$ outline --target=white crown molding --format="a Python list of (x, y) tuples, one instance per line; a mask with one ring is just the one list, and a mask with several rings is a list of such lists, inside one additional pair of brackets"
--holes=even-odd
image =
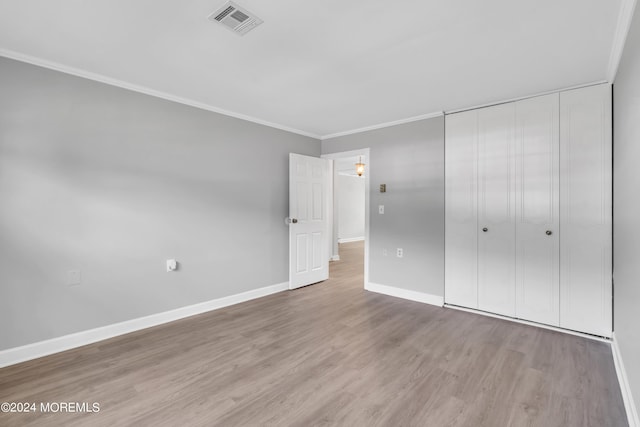
[(607, 79), (609, 83), (613, 83), (620, 63), (626, 41), (630, 28), (636, 5), (636, 0), (622, 0), (617, 22), (607, 70)]
[(467, 107), (451, 110), (445, 111), (445, 115), (453, 114), (497, 105), (528, 99), (551, 94), (572, 90), (608, 83), (606, 80), (602, 80), (584, 84), (576, 85), (553, 90), (547, 91), (525, 96), (503, 100)]
[(444, 298), (440, 296), (414, 291), (370, 282), (369, 282), (365, 282), (365, 289), (369, 291), (395, 297), (442, 307), (444, 303)]
[(235, 118), (312, 138), (317, 139), (322, 139), (319, 135), (264, 120), (243, 114), (231, 111), (196, 101), (127, 82), (84, 70), (13, 51), (0, 48), (0, 56), (68, 74), (95, 81), (155, 97)]
[(614, 332), (612, 337), (611, 348), (615, 367), (626, 412), (628, 421), (630, 427), (640, 427), (640, 420), (636, 406), (632, 395), (630, 386), (616, 337)]
[(269, 286), (176, 309), (101, 327), (22, 346), (0, 351), (0, 368), (30, 360), (75, 348), (143, 329), (229, 306), (289, 289), (289, 282)]
[(325, 135), (320, 137), (321, 140), (325, 140), (342, 136), (350, 135), (383, 128), (389, 127), (412, 122), (421, 120), (443, 116), (445, 112), (435, 112), (422, 115), (379, 124), (356, 129), (341, 132)]
[(399, 120), (361, 128), (321, 136), (320, 139), (324, 141), (330, 139), (364, 132), (398, 125), (426, 119), (434, 118), (450, 114), (507, 103), (565, 91), (572, 90), (602, 84), (609, 83), (605, 80), (598, 81), (542, 92), (530, 95), (487, 103), (453, 110), (431, 113)]

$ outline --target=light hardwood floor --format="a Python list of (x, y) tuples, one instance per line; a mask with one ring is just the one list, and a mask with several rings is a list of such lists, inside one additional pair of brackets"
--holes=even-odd
[(323, 283), (255, 300), (0, 370), (0, 402), (100, 402), (100, 412), (84, 414), (0, 414), (0, 426), (40, 425), (45, 426), (214, 426), (302, 426), (325, 425), (371, 426), (626, 426), (626, 419), (609, 346), (601, 342), (460, 311), (427, 305), (363, 291), (363, 243), (341, 244), (341, 261), (332, 263), (330, 280)]

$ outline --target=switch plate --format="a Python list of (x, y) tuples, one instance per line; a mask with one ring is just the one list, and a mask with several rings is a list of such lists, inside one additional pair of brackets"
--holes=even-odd
[(402, 258), (403, 256), (403, 249), (401, 248), (397, 248), (397, 256), (398, 258)]
[(379, 214), (384, 214), (384, 205), (379, 205)]
[(70, 286), (76, 286), (81, 284), (81, 271), (79, 270), (69, 270), (67, 274), (67, 284)]

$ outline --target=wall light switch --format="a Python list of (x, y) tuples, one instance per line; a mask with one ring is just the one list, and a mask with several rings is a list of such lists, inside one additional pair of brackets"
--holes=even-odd
[(166, 263), (167, 268), (167, 272), (171, 272), (177, 270), (178, 263), (177, 262), (175, 259), (168, 259)]
[(379, 214), (384, 214), (384, 205), (379, 205)]
[(386, 191), (386, 184), (380, 184), (380, 193), (385, 193)]
[(79, 270), (69, 270), (67, 276), (67, 284), (70, 286), (76, 286), (81, 284), (81, 271)]

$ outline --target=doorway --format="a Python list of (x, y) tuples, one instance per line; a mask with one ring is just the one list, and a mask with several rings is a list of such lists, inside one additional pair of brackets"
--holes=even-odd
[[(334, 196), (330, 198), (332, 205), (329, 210), (330, 214), (330, 233), (331, 239), (329, 259), (333, 261), (340, 261), (340, 245), (361, 245), (364, 240), (364, 279), (363, 288), (365, 288), (369, 278), (369, 233), (370, 213), (369, 200), (371, 164), (370, 159), (370, 148), (321, 155), (322, 158), (333, 160), (333, 171), (331, 175), (331, 188)], [(358, 162), (364, 163), (364, 173), (359, 177), (356, 173), (356, 166)], [(363, 211), (363, 223), (361, 225), (359, 215)]]

